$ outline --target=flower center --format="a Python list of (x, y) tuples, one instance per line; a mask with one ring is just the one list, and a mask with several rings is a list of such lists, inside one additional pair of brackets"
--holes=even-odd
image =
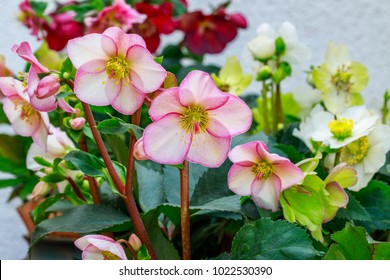
[(352, 134), (352, 130), (354, 126), (354, 123), (352, 119), (349, 119), (343, 118), (341, 119), (340, 119), (329, 122), (328, 126), (331, 132), (334, 136), (336, 139), (341, 141), (351, 136)]
[(186, 109), (186, 110), (181, 117), (180, 125), (181, 124), (183, 130), (184, 130), (188, 133), (190, 132), (194, 134), (200, 133), (206, 131), (209, 125), (209, 119), (208, 112), (199, 106), (191, 106)]
[(360, 138), (347, 145), (340, 150), (340, 161), (345, 162), (350, 165), (356, 164), (360, 162), (367, 154), (369, 146), (368, 145), (368, 140), (367, 136), (364, 136)]
[(116, 255), (108, 251), (101, 251), (101, 253), (103, 256), (104, 260), (120, 260), (120, 258)]
[(20, 118), (23, 120), (27, 121), (26, 122), (31, 124), (32, 122), (31, 118), (36, 117), (37, 117), (39, 113), (31, 106), (31, 104), (24, 102), (21, 108)]
[(342, 66), (338, 68), (336, 73), (332, 77), (332, 82), (335, 86), (338, 93), (341, 91), (349, 92), (350, 88), (351, 84), (352, 86), (351, 80), (352, 74), (351, 70), (349, 66), (342, 65)]
[(129, 79), (129, 75), (130, 67), (128, 62), (123, 58), (116, 56), (111, 58), (107, 61), (107, 63), (105, 69), (106, 72), (109, 77), (109, 78), (122, 79)]
[(268, 179), (273, 172), (273, 170), (272, 165), (270, 164), (266, 161), (260, 161), (252, 166), (251, 171), (256, 175), (254, 176), (258, 177), (262, 179)]

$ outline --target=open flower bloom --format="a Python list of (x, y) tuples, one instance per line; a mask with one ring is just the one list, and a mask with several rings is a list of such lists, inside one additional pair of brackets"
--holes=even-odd
[(228, 185), (230, 190), (239, 195), (244, 196), (251, 195), (255, 203), (260, 207), (271, 210), (275, 213), (278, 209), (278, 205), (280, 193), (285, 190), (302, 181), (304, 177), (304, 173), (288, 159), (275, 154), (268, 153), (268, 149), (264, 142), (258, 141), (234, 147), (229, 154), (229, 159), (234, 163), (230, 169), (228, 175)]
[(47, 113), (43, 113), (38, 111), (33, 108), (29, 97), (25, 92), (22, 82), (21, 82), (10, 77), (0, 77), (0, 91), (2, 91), (6, 98), (3, 99), (3, 109), (16, 134), (28, 137), (32, 137), (33, 141), (40, 147), (45, 150), (46, 148), (46, 144), (49, 133), (49, 118)]
[(144, 22), (146, 18), (146, 15), (141, 14), (134, 9), (123, 0), (114, 0), (112, 5), (106, 7), (101, 10), (95, 18), (91, 17), (85, 18), (85, 22), (89, 29), (89, 33), (101, 33), (108, 28), (114, 26), (118, 27), (122, 29), (127, 32), (132, 28), (134, 24), (138, 24)]
[[(23, 42), (19, 45), (14, 45), (12, 49), (17, 54), (23, 59), (31, 64), (31, 66), (28, 74), (27, 85), (27, 92), (31, 102), (32, 107), (37, 110), (43, 112), (48, 112), (56, 109), (58, 104), (65, 112), (74, 113), (74, 109), (69, 106), (64, 99), (57, 100), (56, 95), (60, 87), (59, 77), (58, 74), (53, 73), (39, 62), (32, 52), (30, 45), (26, 42)], [(47, 75), (40, 80), (39, 74), (44, 74)]]
[(324, 145), (333, 149), (337, 149), (347, 145), (360, 138), (369, 134), (373, 129), (378, 119), (378, 115), (372, 115), (365, 106), (357, 106), (349, 108), (343, 113), (337, 116), (323, 110), (322, 106), (318, 105), (313, 109), (313, 113), (304, 121), (300, 125), (299, 130), (294, 130), (293, 135), (301, 139), (309, 146), (311, 141), (320, 142)]
[(85, 260), (127, 260), (126, 255), (122, 246), (113, 239), (109, 237), (101, 235), (86, 235), (76, 240), (74, 243), (76, 247), (83, 251), (82, 254), (82, 259)]
[(119, 28), (115, 27), (110, 27), (102, 34), (90, 34), (69, 41), (67, 48), (68, 55), (77, 70), (75, 79), (74, 92), (80, 100), (91, 105), (104, 106), (111, 104), (116, 110), (123, 114), (132, 114), (142, 105), (146, 93), (152, 92), (158, 89), (164, 81), (167, 74), (164, 68), (159, 64), (155, 62), (153, 57), (147, 49), (144, 41), (139, 35), (133, 34), (127, 34)]
[(235, 95), (239, 95), (248, 87), (252, 80), (252, 74), (243, 74), (241, 66), (239, 60), (234, 56), (229, 56), (225, 64), (221, 69), (218, 76), (213, 73), (212, 77), (218, 87), (221, 91), (228, 92)]
[(325, 63), (320, 65), (313, 70), (313, 81), (317, 89), (321, 92), (326, 107), (331, 113), (338, 114), (344, 111), (349, 107), (363, 104), (363, 100), (360, 93), (366, 86), (369, 78), (367, 70), (365, 66), (359, 63), (350, 60), (348, 49), (342, 44), (337, 45), (329, 41), (325, 57)]
[(304, 85), (297, 88), (292, 91), (292, 92), (295, 102), (296, 100), (300, 108), (299, 115), (301, 117), (307, 117), (316, 104), (318, 104), (321, 100), (321, 95), (319, 91), (315, 89), (308, 85)]
[(248, 106), (239, 98), (230, 94), (221, 92), (207, 73), (200, 71), (191, 71), (178, 87), (169, 88), (161, 93), (152, 101), (149, 114), (153, 121), (144, 131), (143, 143), (145, 154), (154, 161), (164, 164), (181, 164), (184, 160), (210, 167), (218, 167), (226, 160), (232, 137), (245, 132), (249, 129), (252, 121), (252, 113)]

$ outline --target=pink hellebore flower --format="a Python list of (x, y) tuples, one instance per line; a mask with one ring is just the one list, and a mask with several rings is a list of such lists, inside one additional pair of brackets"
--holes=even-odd
[(149, 112), (151, 118), (154, 122), (145, 128), (143, 139), (144, 152), (153, 161), (164, 164), (181, 164), (184, 160), (210, 167), (218, 167), (226, 160), (229, 151), (232, 137), (245, 132), (249, 129), (252, 121), (252, 113), (248, 106), (240, 99), (232, 94), (221, 92), (215, 84), (209, 74), (201, 71), (191, 71), (181, 83), (180, 87), (173, 87), (165, 90), (152, 101)]
[(3, 109), (13, 128), (16, 134), (18, 134), (22, 136), (31, 137), (36, 144), (43, 149), (46, 150), (46, 144), (49, 133), (49, 118), (47, 113), (43, 113), (38, 111), (33, 108), (28, 95), (24, 93), (25, 88), (21, 82), (10, 77), (0, 77), (0, 90), (7, 97), (3, 99)]
[(234, 147), (229, 154), (229, 159), (234, 163), (228, 174), (228, 187), (235, 193), (244, 196), (251, 195), (255, 203), (260, 207), (271, 210), (275, 213), (278, 209), (278, 204), (280, 193), (284, 190), (289, 188), (303, 180), (304, 176), (303, 172), (289, 160), (276, 154), (270, 154), (266, 145), (262, 141), (257, 141)]
[(90, 34), (69, 41), (67, 49), (69, 57), (74, 65), (77, 69), (75, 80), (74, 92), (80, 100), (89, 104), (99, 106), (105, 106), (110, 104), (119, 112), (125, 114), (132, 114), (142, 105), (146, 93), (152, 92), (160, 88), (165, 79), (167, 73), (161, 65), (155, 62), (153, 57), (147, 49), (144, 41), (139, 35), (133, 34), (127, 34), (122, 30), (116, 27), (110, 27), (102, 34)]
[(110, 27), (115, 26), (120, 28), (127, 32), (133, 27), (133, 24), (139, 24), (144, 22), (147, 16), (138, 12), (138, 11), (134, 9), (123, 0), (114, 0), (112, 5), (106, 7), (99, 12), (96, 18), (89, 17), (85, 19), (85, 23), (89, 28), (89, 33), (94, 33), (92, 32), (100, 33)]
[[(76, 111), (68, 105), (64, 99), (57, 100), (56, 95), (60, 87), (59, 75), (50, 72), (50, 70), (41, 64), (34, 55), (29, 44), (27, 42), (23, 42), (19, 45), (14, 45), (11, 49), (23, 59), (31, 64), (31, 66), (28, 74), (27, 85), (27, 92), (30, 99), (32, 107), (37, 110), (43, 112), (47, 112), (55, 110), (58, 104), (64, 111), (71, 113)], [(45, 74), (47, 75), (40, 80), (39, 74)]]
[(113, 239), (109, 237), (101, 235), (87, 235), (78, 239), (74, 243), (76, 247), (83, 251), (82, 254), (82, 259), (85, 260), (127, 260), (126, 255), (122, 246)]
[(79, 130), (83, 129), (85, 125), (86, 119), (82, 117), (79, 117), (69, 120), (69, 124), (72, 129), (75, 130)]

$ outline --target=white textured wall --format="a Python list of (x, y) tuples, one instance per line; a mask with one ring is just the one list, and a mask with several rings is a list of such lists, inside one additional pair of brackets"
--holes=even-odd
[[(367, 67), (371, 76), (368, 88), (365, 91), (365, 98), (370, 101), (375, 97), (379, 100), (384, 90), (390, 86), (390, 0), (325, 0), (321, 1), (301, 0), (234, 0), (229, 11), (240, 11), (248, 18), (249, 28), (241, 32), (234, 42), (230, 44), (223, 54), (206, 57), (206, 61), (223, 65), (226, 56), (235, 55), (242, 59), (245, 71), (250, 71), (249, 64), (244, 61), (242, 55), (246, 44), (255, 34), (256, 27), (263, 22), (268, 22), (277, 28), (283, 21), (289, 21), (296, 25), (300, 39), (306, 43), (312, 52), (312, 60), (302, 69), (307, 69), (310, 64), (318, 64), (322, 62), (328, 40), (343, 42), (349, 47), (352, 59), (364, 63)], [(0, 53), (7, 57), (7, 65), (16, 72), (21, 70), (23, 66), (23, 61), (10, 51), (11, 45), (25, 40), (29, 41), (33, 47), (37, 47), (37, 42), (30, 36), (28, 31), (16, 21), (18, 0), (0, 0)], [(25, 232), (18, 219), (14, 209), (16, 203), (5, 205), (5, 197), (8, 192), (0, 191), (0, 198), (0, 259), (22, 258), (27, 247), (21, 236)], [(189, 0), (191, 9), (208, 9), (211, 3), (216, 4), (224, 1), (200, 0)], [(298, 75), (295, 79), (291, 78), (284, 88), (290, 90), (304, 83), (304, 75)], [(258, 85), (254, 82), (249, 90), (258, 91)]]

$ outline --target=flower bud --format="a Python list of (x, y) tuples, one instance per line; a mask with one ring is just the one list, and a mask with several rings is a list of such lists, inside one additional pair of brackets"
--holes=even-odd
[(143, 138), (142, 137), (135, 143), (134, 152), (134, 157), (138, 160), (148, 160), (149, 158), (146, 154), (144, 150)]
[(59, 84), (58, 76), (53, 75), (49, 75), (42, 78), (38, 84), (38, 85), (36, 94), (38, 98), (43, 99), (53, 95), (53, 94), (57, 93), (60, 87), (60, 82)]
[(129, 244), (131, 245), (135, 252), (139, 251), (142, 246), (142, 242), (141, 241), (138, 237), (138, 236), (133, 233), (129, 238)]
[(78, 117), (74, 119), (70, 119), (69, 122), (70, 127), (74, 130), (79, 130), (83, 129), (84, 126), (86, 121), (85, 118), (82, 117)]
[(275, 43), (274, 39), (266, 36), (260, 36), (248, 42), (248, 47), (254, 58), (261, 60), (267, 60), (271, 58), (275, 53)]
[(264, 81), (268, 79), (272, 76), (272, 69), (267, 65), (261, 67), (258, 73), (257, 78), (258, 81)]
[(51, 187), (48, 183), (41, 181), (37, 183), (32, 192), (32, 199), (36, 201), (45, 196), (50, 192), (51, 188)]

